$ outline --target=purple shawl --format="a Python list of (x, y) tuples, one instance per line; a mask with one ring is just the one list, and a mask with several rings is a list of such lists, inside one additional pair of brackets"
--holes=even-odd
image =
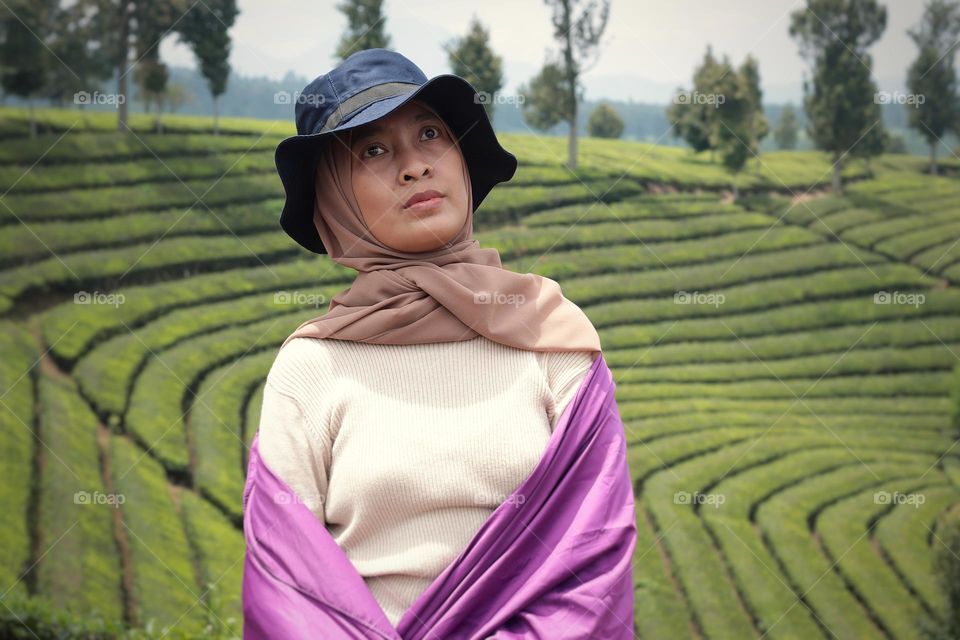
[(246, 551), (242, 591), (245, 640), (310, 638), (418, 640), (435, 639), (634, 638), (632, 557), (636, 543), (635, 501), (626, 456), (626, 439), (614, 396), (616, 384), (601, 352), (562, 415), (541, 458), (531, 475), (492, 513), (458, 557), (419, 595), (394, 629), (364, 581), (321, 522), (259, 458), (258, 435), (253, 438), (243, 498)]

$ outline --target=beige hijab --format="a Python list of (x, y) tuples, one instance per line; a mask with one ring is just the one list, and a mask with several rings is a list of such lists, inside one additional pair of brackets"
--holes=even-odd
[[(350, 141), (331, 139), (319, 161), (316, 177), (314, 223), (332, 261), (359, 271), (352, 285), (331, 298), (327, 313), (303, 323), (281, 344), (281, 348), (295, 337), (325, 338), (394, 345), (460, 341), (482, 336), (504, 345), (532, 351), (601, 351), (599, 335), (581, 308), (564, 297), (556, 280), (531, 273), (519, 273), (503, 268), (496, 248), (482, 248), (472, 236), (473, 222), (472, 191), (469, 172), (458, 146), (468, 197), (467, 215), (463, 227), (446, 245), (429, 252), (403, 253), (378, 241), (366, 226), (352, 188)], [(456, 140), (446, 123), (441, 119), (445, 134)]]

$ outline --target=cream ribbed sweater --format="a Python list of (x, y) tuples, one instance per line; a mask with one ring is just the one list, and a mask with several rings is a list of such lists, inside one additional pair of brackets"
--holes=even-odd
[(363, 578), (394, 627), (411, 604), (462, 551), (494, 509), (528, 477), (540, 459), (558, 419), (584, 379), (596, 354), (585, 352), (535, 352), (509, 347), (480, 336), (467, 341), (413, 345), (381, 345), (329, 339), (295, 338), (278, 353), (266, 380), (259, 429), (259, 448), (263, 460), (321, 520)]

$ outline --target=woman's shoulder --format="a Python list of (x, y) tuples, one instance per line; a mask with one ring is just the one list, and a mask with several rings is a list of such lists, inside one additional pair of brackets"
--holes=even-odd
[(600, 354), (598, 351), (580, 350), (574, 351), (539, 351), (535, 352), (538, 359), (546, 366), (554, 367), (581, 366), (585, 365), (588, 369)]
[(596, 351), (546, 351), (544, 352), (536, 352), (538, 360), (551, 389), (556, 390), (567, 386), (574, 380), (582, 379), (589, 371), (600, 353)]
[(575, 395), (590, 371), (600, 352), (596, 351), (553, 351), (549, 352), (537, 352), (537, 356), (542, 368), (543, 376), (553, 401), (548, 409), (552, 429), (556, 427), (557, 421)]
[(334, 359), (330, 340), (306, 337), (295, 337), (280, 348), (275, 357), (267, 376), (267, 382), (279, 390), (292, 395), (306, 384), (316, 384), (330, 378), (333, 368)]

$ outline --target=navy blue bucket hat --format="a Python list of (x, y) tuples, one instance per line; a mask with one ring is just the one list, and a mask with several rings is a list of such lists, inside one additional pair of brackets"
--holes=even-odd
[(442, 74), (428, 80), (420, 68), (401, 54), (381, 47), (359, 51), (349, 56), (336, 68), (310, 82), (294, 100), (297, 135), (282, 140), (275, 151), (275, 163), (285, 191), (285, 202), (280, 218), (281, 228), (302, 246), (318, 254), (327, 254), (313, 221), (316, 165), (320, 153), (330, 141), (330, 135), (364, 125), (385, 116), (413, 99), (426, 103), (440, 116), (455, 135), (468, 167), (472, 186), (474, 212), (496, 183), (509, 181), (517, 169), (517, 159), (500, 145), (476, 89), (465, 79), (453, 74)]

